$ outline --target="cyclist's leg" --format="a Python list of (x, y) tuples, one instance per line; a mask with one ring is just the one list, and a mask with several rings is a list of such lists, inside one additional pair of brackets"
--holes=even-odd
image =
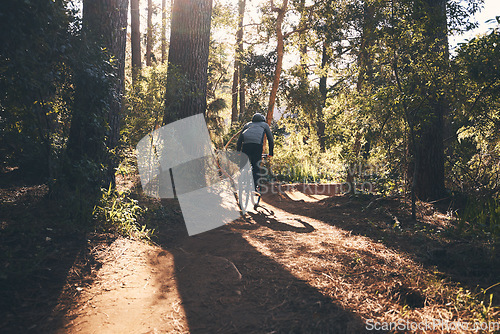
[(256, 190), (259, 189), (260, 183), (261, 173), (262, 175), (261, 170), (260, 165), (261, 167), (262, 151), (262, 147), (260, 144), (256, 149), (252, 158), (252, 172), (254, 181), (254, 185)]
[(260, 188), (260, 180), (261, 176), (260, 165), (260, 161), (256, 161), (252, 169), (252, 173), (254, 182), (255, 190), (259, 190)]
[(252, 170), (252, 174), (254, 182), (254, 185), (256, 189), (259, 184), (260, 176), (261, 172), (260, 167), (260, 163), (262, 156), (262, 145), (256, 144), (244, 144), (242, 150), (242, 151), (248, 155), (251, 164)]

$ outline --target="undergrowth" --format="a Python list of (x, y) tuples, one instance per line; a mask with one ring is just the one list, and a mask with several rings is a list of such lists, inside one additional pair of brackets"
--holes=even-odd
[(147, 209), (138, 205), (138, 201), (131, 198), (129, 191), (119, 192), (113, 189), (111, 186), (107, 189), (102, 189), (101, 198), (98, 205), (94, 206), (93, 215), (96, 226), (96, 230), (103, 232), (109, 232), (132, 238), (150, 240), (154, 231), (146, 227), (146, 225), (141, 225), (138, 220)]
[(500, 242), (500, 201), (494, 198), (489, 198), (487, 199), (472, 199), (468, 201), (462, 213), (459, 215), (457, 225), (459, 231), (465, 236), (472, 236), (485, 238), (495, 242)]

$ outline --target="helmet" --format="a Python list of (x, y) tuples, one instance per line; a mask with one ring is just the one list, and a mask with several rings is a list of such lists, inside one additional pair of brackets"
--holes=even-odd
[(265, 122), (266, 120), (264, 116), (260, 113), (256, 113), (252, 118), (252, 122)]

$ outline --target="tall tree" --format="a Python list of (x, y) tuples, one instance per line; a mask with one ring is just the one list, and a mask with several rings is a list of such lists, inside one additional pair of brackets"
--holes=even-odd
[(299, 59), (303, 77), (307, 80), (308, 72), (306, 61), (307, 55), (307, 38), (305, 29), (307, 22), (308, 14), (306, 11), (305, 0), (300, 0), (298, 4), (297, 8), (300, 13), (299, 29), (301, 30), (299, 34), (298, 39)]
[(161, 29), (161, 63), (163, 64), (166, 60), (166, 10), (167, 12), (166, 5), (166, 0), (162, 0), (162, 8), (161, 6), (162, 13), (161, 18), (162, 16)]
[(135, 83), (139, 72), (142, 67), (141, 54), (141, 48), (140, 25), (140, 0), (131, 0), (131, 42), (132, 64), (132, 82)]
[(166, 124), (182, 118), (200, 113), (205, 113), (207, 104), (206, 99), (208, 70), (208, 62), (212, 5), (212, 0), (175, 0), (172, 9), (170, 44), (168, 59), (168, 70), (165, 101), (165, 112), (163, 122)]
[(428, 96), (421, 113), (415, 115), (418, 125), (415, 130), (414, 173), (415, 195), (422, 200), (429, 200), (442, 198), (445, 194), (444, 173), (444, 148), (443, 144), (444, 122), (444, 117), (448, 110), (448, 104), (444, 79), (448, 70), (449, 60), (447, 29), (446, 0), (425, 0), (420, 3), (421, 8), (416, 8), (416, 20), (422, 20), (424, 31), (423, 37), (425, 45), (432, 54), (427, 65), (433, 73), (428, 74), (433, 83), (427, 91)]
[(321, 69), (321, 74), (319, 84), (320, 99), (321, 98), (316, 117), (317, 119), (317, 133), (320, 145), (321, 151), (324, 151), (326, 146), (325, 131), (325, 125), (323, 111), (326, 105), (327, 94), (328, 92), (327, 87), (328, 69), (330, 58), (328, 54), (327, 46), (327, 42), (324, 40), (322, 48)]
[[(362, 95), (370, 84), (373, 84), (373, 56), (374, 51), (372, 47), (375, 41), (375, 29), (377, 17), (375, 9), (376, 5), (374, 0), (365, 0), (361, 3), (360, 28), (360, 32), (359, 49), (357, 55), (358, 71), (357, 75), (356, 90), (358, 94)], [(349, 185), (349, 192), (352, 194), (356, 192), (355, 175), (357, 171), (356, 164), (360, 164), (357, 160), (360, 154), (361, 148), (361, 141), (365, 131), (362, 129), (358, 129), (355, 134), (351, 152), (352, 153), (348, 168), (346, 181)]]
[(57, 178), (57, 159), (62, 148), (60, 144), (66, 138), (71, 112), (70, 100), (74, 87), (74, 64), (72, 60), (80, 56), (77, 50), (78, 44), (72, 30), (68, 29), (75, 21), (73, 13), (67, 10), (67, 1), (3, 1), (0, 8), (0, 93), (0, 155), (2, 163), (11, 163), (11, 166), (19, 166), (20, 170), (31, 172), (38, 177), (49, 176), (51, 181)]
[(146, 45), (146, 66), (151, 66), (152, 62), (151, 63), (152, 58), (152, 54), (153, 32), (152, 19), (153, 9), (152, 0), (148, 0), (147, 13), (147, 24)]
[[(86, 156), (93, 157), (95, 162), (102, 163), (96, 155), (96, 148), (94, 144), (101, 139), (91, 135), (96, 132), (95, 125), (99, 116), (105, 109), (107, 113), (107, 122), (109, 129), (106, 140), (106, 147), (108, 152), (114, 152), (118, 146), (122, 101), (124, 91), (125, 65), (125, 53), (128, 0), (86, 0), (83, 4), (83, 25), (85, 34), (88, 41), (95, 42), (110, 53), (113, 70), (109, 94), (96, 104), (96, 98), (104, 92), (89, 90), (88, 83), (91, 78), (83, 76), (84, 81), (77, 82), (75, 101), (81, 102), (82, 106), (76, 105), (80, 110), (84, 106), (88, 106), (89, 110), (82, 110), (73, 116), (68, 144), (69, 155), (74, 160), (80, 160)], [(107, 179), (114, 183), (114, 173), (118, 163), (113, 154), (107, 158)], [(86, 74), (94, 69), (82, 69)], [(102, 136), (103, 132), (95, 134), (97, 137)]]
[(232, 111), (231, 122), (234, 123), (238, 120), (238, 96), (240, 101), (240, 108), (239, 113), (240, 115), (244, 113), (245, 101), (245, 90), (243, 78), (244, 77), (242, 60), (243, 54), (243, 26), (245, 7), (246, 0), (239, 0), (238, 23), (238, 29), (236, 35), (236, 46), (234, 63), (234, 67), (232, 89)]
[(284, 53), (284, 43), (285, 37), (282, 30), (283, 23), (288, 7), (288, 0), (283, 0), (281, 7), (274, 6), (274, 2), (271, 0), (271, 11), (277, 12), (276, 29), (277, 45), (276, 49), (277, 57), (275, 72), (271, 90), (269, 100), (266, 121), (269, 124), (271, 124), (273, 117), (274, 110), (280, 79), (282, 69), (282, 65)]
[(373, 51), (371, 47), (375, 40), (375, 34), (374, 32), (376, 23), (375, 12), (375, 5), (372, 0), (365, 0), (362, 5), (361, 30), (358, 57), (358, 68), (357, 91), (361, 94), (364, 82), (372, 77), (373, 73)]

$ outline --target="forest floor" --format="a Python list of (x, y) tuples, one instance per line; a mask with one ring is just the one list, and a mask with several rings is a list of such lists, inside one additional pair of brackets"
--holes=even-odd
[[(419, 325), (428, 332), (472, 332), (473, 325), (494, 326), (500, 319), (499, 303), (500, 293), (500, 265), (498, 248), (484, 241), (463, 237), (455, 231), (453, 219), (446, 213), (448, 205), (439, 208), (427, 203), (418, 203), (418, 222), (411, 221), (407, 204), (403, 199), (372, 196), (349, 196), (315, 197), (297, 191), (264, 195), (262, 207), (231, 223), (205, 233), (188, 237), (177, 201), (158, 201), (141, 196), (134, 179), (122, 180), (121, 186), (131, 188), (142, 206), (149, 207), (144, 219), (156, 231), (151, 242), (89, 232), (57, 222), (59, 216), (51, 209), (56, 205), (46, 197), (46, 185), (28, 184), (16, 180), (14, 170), (6, 171), (0, 185), (0, 315), (0, 333), (356, 333), (367, 332), (376, 326), (389, 332), (420, 332), (414, 327)], [(383, 328), (385, 321), (398, 323), (397, 329)]]

